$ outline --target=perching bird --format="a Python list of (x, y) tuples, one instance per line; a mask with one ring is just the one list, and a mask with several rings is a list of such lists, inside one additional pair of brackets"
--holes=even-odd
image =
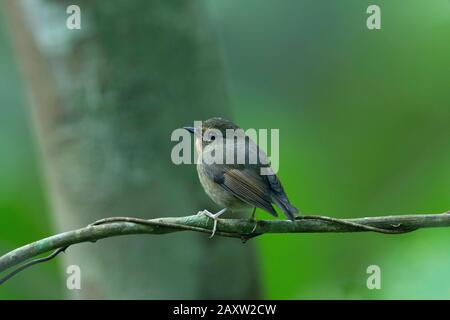
[[(252, 220), (257, 207), (275, 216), (279, 216), (271, 204), (276, 204), (290, 220), (295, 221), (294, 214), (298, 213), (298, 209), (291, 205), (280, 181), (271, 168), (266, 154), (236, 125), (231, 121), (221, 118), (212, 118), (203, 122), (201, 127), (183, 127), (190, 132), (194, 133), (196, 150), (199, 157), (197, 168), (199, 179), (207, 195), (216, 203), (225, 208), (214, 214), (206, 210), (200, 212), (215, 220), (211, 238), (215, 234), (218, 217), (228, 209), (232, 211), (253, 207)], [(246, 158), (239, 157), (239, 152)], [(232, 131), (238, 134), (231, 135)], [(223, 150), (221, 156), (220, 149)]]

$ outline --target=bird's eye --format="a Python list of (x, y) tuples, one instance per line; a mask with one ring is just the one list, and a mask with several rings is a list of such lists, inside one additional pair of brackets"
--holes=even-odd
[(211, 135), (210, 140), (213, 141), (214, 141), (216, 137), (214, 136), (216, 135)]

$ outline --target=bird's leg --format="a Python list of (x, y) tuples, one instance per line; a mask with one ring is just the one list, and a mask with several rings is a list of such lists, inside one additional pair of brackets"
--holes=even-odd
[(251, 221), (249, 222), (254, 222), (255, 224), (252, 230), (248, 233), (241, 233), (241, 239), (244, 244), (247, 240), (248, 240), (259, 235), (260, 234), (256, 233), (255, 232), (258, 226), (258, 220), (255, 219), (255, 216), (256, 206), (253, 210), (252, 215), (249, 220)]
[(249, 233), (243, 234), (244, 236), (248, 235), (252, 235), (256, 229), (258, 225), (258, 222), (255, 217), (256, 207), (254, 207), (252, 213), (252, 214), (249, 220), (252, 222), (256, 223), (255, 224), (251, 232)]
[(225, 208), (221, 210), (214, 214), (205, 209), (206, 210), (200, 211), (199, 210), (198, 214), (203, 214), (210, 218), (214, 221), (212, 233), (210, 237), (211, 239), (215, 234), (217, 226), (218, 217), (228, 210)]
[(254, 207), (252, 213), (251, 217), (250, 218), (251, 221), (256, 221), (255, 217), (256, 207)]

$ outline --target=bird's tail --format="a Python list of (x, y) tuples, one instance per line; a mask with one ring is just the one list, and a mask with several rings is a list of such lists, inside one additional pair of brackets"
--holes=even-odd
[(291, 204), (287, 198), (288, 197), (279, 197), (273, 196), (272, 199), (291, 221), (295, 221), (295, 216), (299, 211), (298, 209)]

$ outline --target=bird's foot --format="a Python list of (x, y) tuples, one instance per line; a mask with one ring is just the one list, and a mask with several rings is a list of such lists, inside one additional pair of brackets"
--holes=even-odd
[(248, 240), (261, 234), (255, 232), (258, 226), (258, 220), (256, 220), (253, 216), (248, 220), (251, 222), (255, 223), (253, 229), (248, 233), (242, 233), (240, 234), (241, 238), (241, 240), (244, 244)]
[(223, 209), (214, 214), (205, 209), (206, 210), (200, 211), (196, 214), (201, 215), (201, 214), (205, 215), (213, 220), (213, 228), (212, 233), (210, 237), (211, 238), (214, 236), (217, 228), (218, 217), (223, 214), (226, 210), (226, 208)]

